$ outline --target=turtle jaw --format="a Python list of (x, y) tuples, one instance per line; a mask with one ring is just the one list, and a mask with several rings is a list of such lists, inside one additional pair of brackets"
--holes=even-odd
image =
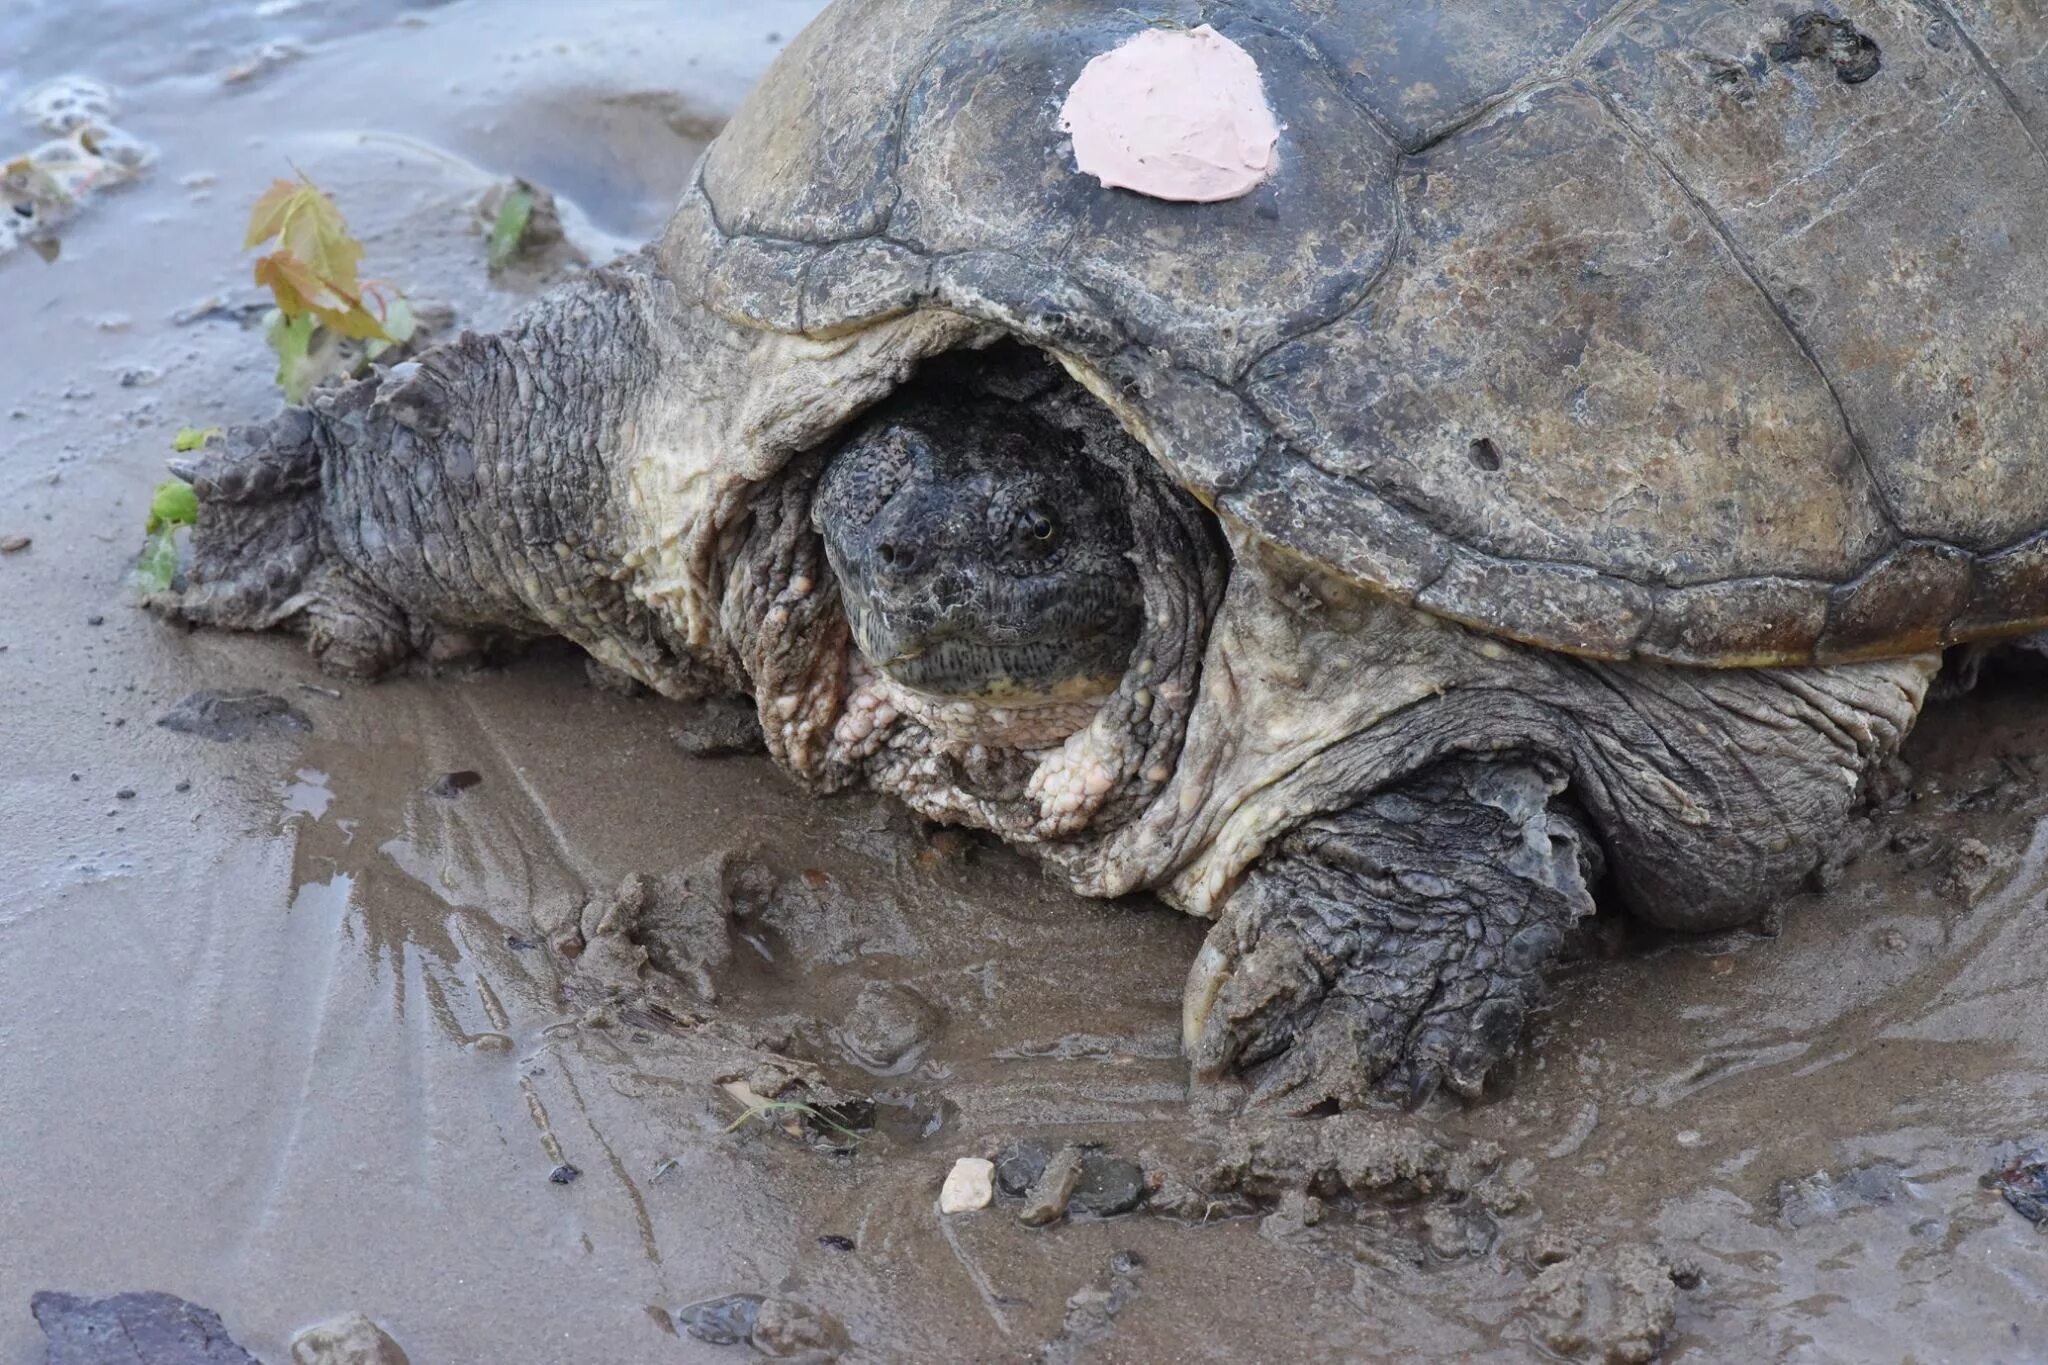
[(1016, 708), (1100, 700), (1116, 690), (1130, 658), (1129, 633), (1119, 639), (1113, 632), (1122, 622), (1114, 619), (1077, 637), (998, 640), (959, 624), (944, 623), (928, 632), (900, 625), (867, 602), (857, 588), (841, 588), (856, 644), (868, 666), (905, 690), (933, 699), (974, 702)]

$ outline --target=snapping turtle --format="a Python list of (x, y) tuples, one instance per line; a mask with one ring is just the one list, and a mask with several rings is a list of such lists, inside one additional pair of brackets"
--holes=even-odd
[[(190, 564), (160, 607), (197, 623), (303, 631), (326, 666), (356, 675), (460, 655), (493, 638), (559, 635), (667, 697), (749, 696), (775, 761), (820, 792), (862, 784), (1033, 848), (1089, 895), (1151, 890), (1215, 923), (1187, 989), (1185, 1046), (1202, 1073), (1241, 1069), (1275, 1102), (1351, 1102), (1375, 1087), (1475, 1091), (1509, 1050), (1592, 891), (1681, 931), (1741, 923), (1810, 871), (1916, 718), (1946, 646), (2048, 625), (2048, 364), (2048, 22), (2016, 6), (1846, 3), (1803, 15), (1746, 0), (1508, 0), (1478, 8), (1384, 0), (1169, 0), (1148, 19), (1111, 0), (841, 0), (793, 43), (704, 158), (660, 242), (568, 285), (500, 335), (467, 335), (226, 438), (181, 470), (201, 499)], [(1061, 106), (1092, 61), (1149, 32), (1249, 60), (1272, 132), (1243, 191), (1173, 202), (1083, 172)], [(1127, 90), (1128, 126), (1089, 131), (1136, 147), (1166, 83)]]

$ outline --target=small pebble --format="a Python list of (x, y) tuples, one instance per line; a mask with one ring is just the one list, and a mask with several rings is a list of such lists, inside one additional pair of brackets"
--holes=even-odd
[(0, 538), (0, 553), (12, 554), (27, 550), (32, 544), (31, 537), (17, 534)]
[(185, 793), (190, 791), (192, 785), (189, 780), (181, 780), (175, 785), (174, 790), (179, 793)]
[(85, 622), (87, 625), (96, 627), (104, 624), (104, 615), (95, 613), (87, 616)]
[(940, 1212), (948, 1215), (979, 1210), (987, 1207), (993, 1200), (994, 1163), (984, 1158), (968, 1157), (957, 1160), (946, 1179), (940, 1195)]
[(548, 1178), (553, 1183), (566, 1185), (577, 1179), (580, 1175), (580, 1169), (570, 1164), (564, 1163), (552, 1169)]
[(838, 1252), (853, 1252), (856, 1248), (856, 1244), (852, 1238), (836, 1234), (821, 1235), (817, 1240), (820, 1246), (826, 1249)]
[(121, 788), (115, 794), (117, 799), (122, 800), (132, 800), (136, 795), (135, 789), (129, 788)]
[(1052, 1223), (1064, 1216), (1080, 1180), (1084, 1158), (1080, 1148), (1071, 1145), (1064, 1147), (1048, 1161), (1044, 1171), (1028, 1193), (1018, 1221), (1026, 1226), (1037, 1227)]

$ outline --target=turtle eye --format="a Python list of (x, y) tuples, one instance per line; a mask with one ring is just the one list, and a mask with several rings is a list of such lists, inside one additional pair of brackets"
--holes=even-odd
[(1041, 557), (1051, 552), (1058, 544), (1060, 529), (1052, 514), (1036, 504), (1023, 506), (1013, 515), (1009, 536), (1011, 552), (1024, 557)]

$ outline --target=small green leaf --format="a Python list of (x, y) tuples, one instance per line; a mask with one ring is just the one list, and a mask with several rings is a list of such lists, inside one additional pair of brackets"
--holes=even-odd
[(411, 305), (405, 297), (400, 295), (393, 298), (384, 312), (382, 323), (385, 332), (392, 344), (403, 344), (411, 339), (416, 330), (417, 324)]
[(174, 438), (173, 449), (178, 452), (189, 452), (201, 449), (211, 437), (221, 434), (222, 428), (215, 427), (206, 429), (188, 428), (180, 429)]
[(418, 326), (409, 302), (401, 295), (397, 295), (384, 307), (381, 322), (388, 340), (373, 340), (365, 343), (364, 358), (374, 362), (393, 345), (401, 345), (411, 339)]
[(179, 563), (174, 526), (167, 525), (153, 531), (148, 538), (137, 564), (136, 574), (138, 585), (145, 594), (157, 593), (169, 589)]
[(178, 480), (171, 480), (159, 485), (153, 496), (145, 531), (153, 534), (165, 528), (196, 523), (197, 507), (196, 493), (190, 485)]
[(517, 250), (528, 226), (535, 203), (535, 194), (529, 189), (520, 186), (506, 196), (490, 232), (488, 242), (488, 264), (494, 270), (506, 264)]
[(277, 380), (289, 403), (301, 403), (318, 379), (310, 354), (316, 320), (310, 315), (291, 317), (279, 313), (274, 315), (266, 329), (266, 339), (279, 358)]

